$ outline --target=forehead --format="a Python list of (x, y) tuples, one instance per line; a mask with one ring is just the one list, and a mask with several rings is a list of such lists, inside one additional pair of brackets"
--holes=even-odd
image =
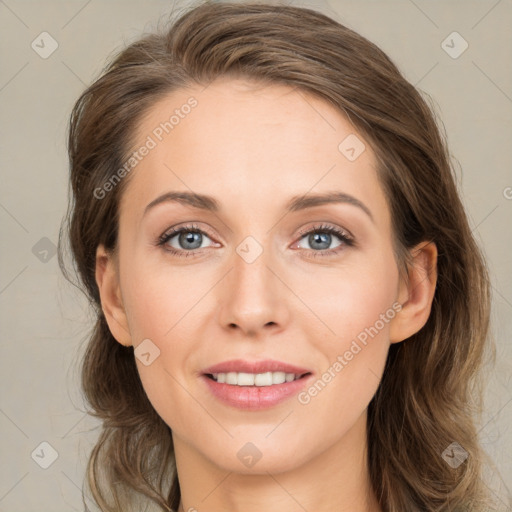
[(169, 190), (193, 191), (221, 198), (221, 206), (226, 202), (239, 209), (258, 211), (286, 202), (289, 197), (309, 192), (342, 191), (385, 208), (384, 199), (377, 179), (375, 158), (368, 144), (345, 117), (325, 101), (303, 91), (279, 84), (263, 85), (246, 80), (225, 78), (214, 81), (206, 88), (199, 86), (174, 91), (150, 107), (137, 128), (136, 147), (151, 146), (134, 170), (122, 199), (121, 209), (130, 204), (130, 210), (139, 210), (157, 196)]

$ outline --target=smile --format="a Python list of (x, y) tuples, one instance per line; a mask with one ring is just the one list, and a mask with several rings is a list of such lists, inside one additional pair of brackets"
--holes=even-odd
[(297, 375), (299, 374), (280, 372), (250, 373), (239, 372), (229, 372), (225, 373), (218, 373), (208, 374), (207, 376), (219, 383), (225, 383), (230, 385), (243, 386), (254, 386), (259, 387), (270, 386), (293, 381), (299, 379), (304, 375)]
[[(257, 374), (238, 372), (226, 372), (228, 373), (202, 374), (201, 379), (210, 395), (225, 405), (247, 411), (256, 411), (270, 408), (290, 399), (302, 391), (311, 381), (314, 377), (312, 373), (300, 375), (291, 373), (279, 372), (268, 372)], [(226, 382), (220, 382), (223, 378)]]

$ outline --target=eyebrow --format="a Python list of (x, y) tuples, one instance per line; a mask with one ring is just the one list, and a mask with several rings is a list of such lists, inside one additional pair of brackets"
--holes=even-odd
[[(340, 192), (327, 192), (329, 193), (308, 194), (301, 196), (295, 196), (290, 199), (284, 208), (286, 212), (293, 212), (322, 205), (339, 203), (352, 205), (357, 207), (366, 213), (374, 223), (373, 215), (367, 206), (358, 199), (348, 194)], [(169, 202), (173, 202), (212, 212), (219, 212), (220, 206), (216, 199), (210, 196), (193, 192), (177, 191), (171, 191), (157, 197), (146, 206), (144, 213), (145, 216), (149, 210), (162, 203)]]

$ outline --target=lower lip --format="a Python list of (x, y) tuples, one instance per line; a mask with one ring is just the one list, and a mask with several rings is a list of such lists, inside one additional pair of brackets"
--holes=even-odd
[(240, 409), (249, 410), (261, 410), (275, 406), (285, 401), (298, 393), (309, 381), (312, 375), (311, 374), (293, 381), (280, 384), (274, 384), (270, 386), (240, 386), (223, 383), (219, 383), (205, 375), (201, 377), (206, 383), (213, 395), (225, 403)]

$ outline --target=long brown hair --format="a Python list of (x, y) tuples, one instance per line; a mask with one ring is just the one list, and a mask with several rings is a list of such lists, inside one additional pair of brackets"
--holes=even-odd
[[(136, 128), (149, 108), (170, 92), (190, 84), (205, 84), (221, 76), (243, 77), (257, 81), (282, 84), (314, 94), (342, 112), (370, 143), (379, 163), (378, 173), (392, 214), (394, 245), (402, 275), (406, 275), (408, 249), (424, 240), (434, 241), (438, 250), (438, 281), (427, 325), (406, 341), (391, 345), (382, 381), (368, 409), (368, 448), (370, 479), (383, 511), (484, 511), (486, 497), (482, 480), (482, 462), (486, 455), (478, 444), (475, 421), (482, 405), (481, 369), (487, 349), (493, 348), (489, 336), (490, 284), (484, 260), (475, 241), (458, 193), (455, 173), (433, 108), (377, 46), (329, 17), (309, 9), (261, 3), (208, 3), (191, 8), (166, 27), (142, 37), (121, 51), (77, 100), (70, 118), (68, 143), (72, 197), (59, 242), (59, 260), (65, 276), (71, 277), (64, 264), (64, 234), (68, 239), (78, 277), (98, 317), (82, 362), (82, 387), (92, 414), (101, 419), (104, 427), (88, 463), (88, 482), (94, 498), (103, 511), (135, 510), (135, 503), (145, 499), (168, 511), (178, 509), (180, 494), (170, 429), (154, 410), (143, 390), (131, 347), (124, 347), (113, 338), (102, 312), (95, 276), (95, 250), (100, 243), (110, 250), (116, 249), (119, 201), (128, 177), (99, 199), (97, 192), (123, 165), (134, 148)], [(467, 460), (454, 469), (442, 458), (442, 453), (454, 440), (469, 454)]]

